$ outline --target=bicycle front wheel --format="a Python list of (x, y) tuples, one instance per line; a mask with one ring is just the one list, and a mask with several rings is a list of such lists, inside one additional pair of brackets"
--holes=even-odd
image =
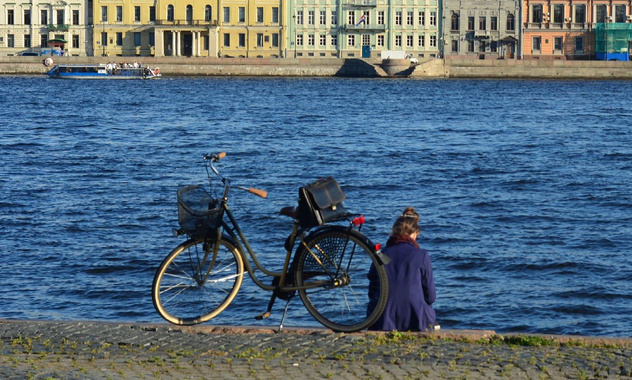
[[(344, 332), (353, 332), (367, 328), (377, 321), (385, 307), (388, 295), (388, 283), (385, 269), (371, 249), (369, 240), (358, 232), (345, 229), (330, 229), (316, 234), (298, 247), (295, 265), (295, 283), (299, 288), (299, 294), (304, 305), (311, 315), (323, 325), (335, 331)], [(373, 280), (368, 279), (370, 269)], [(372, 297), (368, 297), (370, 285)]]
[(230, 242), (223, 238), (219, 241), (218, 253), (214, 256), (213, 249), (216, 243), (192, 239), (176, 247), (164, 260), (158, 269), (155, 275), (152, 288), (152, 296), (154, 305), (159, 314), (166, 320), (172, 323), (180, 325), (192, 325), (208, 321), (225, 309), (235, 297), (242, 283), (244, 271), (244, 266), (240, 251)]

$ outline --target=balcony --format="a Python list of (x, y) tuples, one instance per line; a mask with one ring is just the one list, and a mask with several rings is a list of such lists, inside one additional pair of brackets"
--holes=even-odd
[(347, 6), (352, 7), (357, 7), (361, 8), (368, 7), (376, 7), (377, 5), (377, 0), (346, 0), (344, 4)]
[(49, 31), (65, 31), (69, 30), (70, 26), (69, 24), (50, 24), (46, 27), (48, 27)]
[(360, 25), (350, 24), (346, 24), (344, 25), (344, 29), (348, 31), (370, 32), (385, 32), (386, 30), (386, 25), (371, 24), (365, 25), (364, 23)]

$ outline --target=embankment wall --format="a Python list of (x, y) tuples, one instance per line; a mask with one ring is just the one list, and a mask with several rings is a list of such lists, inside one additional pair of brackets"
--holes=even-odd
[[(230, 58), (146, 57), (117, 57), (105, 59), (114, 62), (133, 62), (136, 58), (145, 65), (159, 67), (164, 76), (242, 76), (321, 77), (343, 76), (362, 77), (382, 77), (387, 76), (378, 60), (350, 59)], [(502, 78), (557, 79), (632, 79), (632, 62), (525, 60), (430, 59), (422, 62), (416, 67), (406, 70), (403, 74), (417, 79), (446, 78)], [(0, 57), (0, 75), (42, 75), (48, 70), (42, 63), (44, 57)], [(105, 62), (101, 57), (54, 57), (54, 63), (80, 64)]]

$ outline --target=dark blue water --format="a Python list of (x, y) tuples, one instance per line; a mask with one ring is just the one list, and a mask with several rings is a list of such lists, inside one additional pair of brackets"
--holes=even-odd
[[(437, 312), (442, 328), (590, 335), (629, 336), (632, 306), (632, 131), (631, 82), (593, 81), (278, 79), (238, 78), (164, 78), (158, 81), (58, 81), (37, 77), (0, 77), (0, 251), (0, 318), (161, 322), (151, 303), (151, 282), (157, 265), (183, 239), (171, 237), (170, 230), (177, 225), (176, 188), (205, 180), (201, 157), (206, 152), (227, 151), (220, 168), (237, 183), (266, 189), (270, 196), (264, 200), (244, 192), (233, 193), (231, 207), (260, 257), (278, 270), (291, 221), (276, 214), (281, 207), (296, 203), (298, 187), (327, 174), (337, 178), (347, 193), (346, 207), (368, 217), (364, 232), (376, 242), (384, 242), (396, 215), (409, 204), (419, 209), (422, 219), (421, 245), (431, 252), (438, 291)], [(212, 323), (243, 325), (260, 323), (252, 318), (265, 310), (269, 295), (247, 279), (234, 303)], [(292, 302), (286, 326), (318, 326), (297, 298)], [(279, 323), (283, 304), (279, 302), (267, 324)]]

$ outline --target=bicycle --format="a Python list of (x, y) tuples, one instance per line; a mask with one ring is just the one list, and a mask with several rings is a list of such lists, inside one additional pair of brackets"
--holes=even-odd
[[(173, 229), (176, 236), (187, 235), (189, 239), (171, 251), (158, 268), (153, 281), (152, 292), (153, 303), (158, 313), (169, 322), (180, 325), (192, 325), (209, 321), (220, 313), (232, 302), (241, 286), (244, 275), (248, 274), (257, 286), (272, 293), (266, 312), (254, 317), (260, 320), (269, 317), (276, 299), (280, 298), (287, 301), (279, 327), (281, 331), (290, 302), (297, 292), (309, 313), (324, 326), (338, 332), (353, 332), (367, 328), (377, 321), (385, 308), (388, 292), (387, 274), (383, 266), (390, 260), (360, 230), (365, 221), (364, 216), (347, 213), (341, 202), (313, 212), (326, 214), (324, 220), (314, 222), (299, 198), (299, 206), (284, 207), (279, 213), (294, 219), (292, 231), (285, 243), (286, 254), (281, 272), (268, 270), (258, 259), (228, 206), (229, 190), (234, 188), (248, 191), (263, 198), (268, 194), (263, 190), (232, 185), (229, 179), (221, 175), (215, 165), (226, 153), (204, 155), (204, 161), (211, 193), (213, 188), (213, 177), (217, 177), (223, 185), (222, 196), (216, 199), (201, 185), (187, 185), (178, 190), (179, 229)], [(255, 274), (256, 269), (273, 279), (270, 285), (264, 284)], [(374, 296), (369, 309), (369, 285)], [(370, 267), (374, 268), (372, 278), (368, 275)], [(248, 255), (256, 267), (251, 267)], [(292, 258), (295, 244), (297, 250)], [(347, 225), (339, 225), (346, 220)]]

